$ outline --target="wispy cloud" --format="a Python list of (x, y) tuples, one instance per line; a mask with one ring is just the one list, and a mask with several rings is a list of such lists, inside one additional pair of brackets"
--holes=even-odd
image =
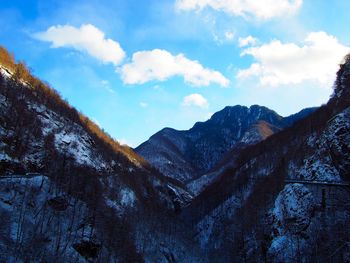
[(104, 88), (111, 93), (113, 93), (114, 95), (115, 91), (110, 87), (109, 81), (105, 80), (102, 80), (101, 83), (103, 87)]
[(90, 24), (83, 24), (79, 28), (68, 25), (61, 26), (63, 25), (52, 26), (45, 31), (36, 33), (32, 36), (36, 39), (43, 41), (52, 42), (51, 48), (69, 47), (79, 51), (83, 51), (87, 53), (91, 56), (105, 63), (111, 63), (116, 66), (120, 64), (125, 57), (125, 53), (118, 42), (105, 37), (105, 34), (101, 30)]
[(145, 102), (141, 102), (139, 103), (140, 107), (144, 108), (148, 107), (148, 103)]
[(215, 31), (212, 33), (214, 41), (219, 45), (222, 45), (228, 43), (232, 43), (234, 41), (235, 37), (235, 32), (232, 30), (225, 30), (227, 31), (219, 32), (215, 32)]
[(177, 0), (175, 5), (178, 10), (201, 10), (208, 7), (218, 11), (222, 11), (235, 16), (240, 16), (244, 17), (253, 16), (259, 19), (270, 19), (276, 17), (281, 17), (287, 15), (291, 15), (295, 13), (299, 10), (302, 5), (303, 0)]
[(250, 36), (248, 36), (244, 38), (240, 37), (238, 40), (239, 47), (245, 47), (249, 45), (256, 45), (258, 43), (258, 39), (249, 35)]
[(220, 72), (203, 67), (198, 61), (188, 59), (183, 54), (173, 55), (168, 51), (159, 49), (155, 49), (150, 51), (140, 51), (133, 54), (131, 63), (123, 65), (119, 71), (120, 71), (122, 79), (125, 84), (142, 84), (153, 80), (164, 81), (174, 76), (182, 76), (186, 82), (194, 86), (207, 86), (212, 83), (216, 83), (224, 87), (228, 86), (229, 82)]
[(195, 93), (196, 94), (191, 94), (187, 96), (186, 95), (183, 99), (182, 105), (187, 107), (192, 106), (194, 106), (202, 108), (208, 108), (209, 105), (207, 99), (202, 96), (201, 94)]
[(267, 85), (274, 86), (286, 84), (298, 84), (304, 81), (315, 81), (323, 86), (328, 87), (332, 85), (335, 78), (335, 74), (343, 57), (349, 52), (349, 48), (338, 41), (338, 39), (324, 32), (312, 32), (305, 38), (303, 46), (293, 43), (283, 43), (277, 39), (269, 43), (254, 47), (247, 48), (242, 52), (241, 56), (249, 55), (253, 57), (256, 61), (247, 69), (240, 70), (236, 76), (239, 78), (257, 77), (262, 85)]

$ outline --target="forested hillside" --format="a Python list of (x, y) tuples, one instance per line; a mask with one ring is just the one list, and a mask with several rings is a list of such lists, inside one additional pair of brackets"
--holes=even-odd
[[(122, 146), (81, 113), (78, 112), (65, 101), (47, 84), (34, 77), (23, 63), (16, 63), (13, 57), (5, 49), (1, 47), (0, 102), (0, 181), (3, 192), (0, 202), (0, 208), (3, 220), (0, 245), (3, 259), (13, 258), (17, 261), (38, 261), (52, 258), (59, 262), (65, 262), (72, 257), (82, 262), (85, 258), (105, 262), (118, 259), (123, 262), (142, 261), (146, 253), (164, 256), (151, 242), (146, 244), (141, 232), (135, 233), (139, 223), (144, 226), (157, 220), (161, 221), (177, 212), (191, 200), (191, 196), (177, 182), (173, 182), (160, 174), (127, 146)], [(167, 228), (158, 230), (160, 234), (168, 235)], [(140, 247), (147, 252), (141, 254)], [(147, 226), (141, 231), (148, 232)], [(155, 235), (154, 239), (163, 238)], [(143, 223), (138, 218), (143, 218)]]
[(208, 253), (213, 262), (231, 261), (236, 262), (295, 262), (299, 261), (310, 262), (346, 262), (349, 258), (350, 188), (350, 92), (350, 60), (348, 55), (338, 71), (333, 94), (328, 103), (295, 124), (257, 144), (245, 148), (236, 158), (235, 166), (226, 169), (219, 175), (217, 180), (204, 190), (184, 211), (183, 216), (195, 225), (197, 240)]

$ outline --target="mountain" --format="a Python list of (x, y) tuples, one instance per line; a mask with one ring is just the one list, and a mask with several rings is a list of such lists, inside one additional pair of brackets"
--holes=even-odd
[(256, 105), (248, 107), (238, 105), (231, 107), (226, 107), (222, 110), (214, 114), (208, 121), (196, 123), (191, 129), (184, 131), (178, 131), (174, 129), (166, 128), (151, 136), (149, 140), (143, 143), (134, 150), (146, 159), (155, 167), (165, 175), (180, 181), (187, 183), (210, 171), (230, 150), (234, 149), (236, 152), (248, 145), (254, 144), (291, 125), (295, 122), (303, 118), (315, 110), (315, 108), (305, 109), (298, 113), (284, 118), (268, 108)]
[[(57, 262), (142, 262), (144, 258), (163, 257), (167, 250), (182, 251), (176, 245), (184, 243), (180, 237), (175, 245), (170, 243), (168, 227), (156, 230), (158, 234), (146, 239), (155, 222), (171, 222), (167, 219), (180, 211), (192, 198), (181, 184), (164, 176), (154, 169), (129, 147), (120, 145), (90, 120), (61, 99), (55, 90), (32, 75), (24, 63), (16, 63), (13, 58), (4, 48), (0, 48), (0, 223), (0, 262), (46, 262), (50, 260)], [(162, 243), (163, 250), (154, 244)], [(196, 257), (193, 253), (187, 257)]]
[(350, 57), (348, 56), (338, 71), (334, 93), (328, 103), (292, 125), (260, 142), (245, 148), (237, 155), (232, 156), (235, 160), (232, 166), (221, 170), (216, 180), (201, 192), (182, 213), (182, 218), (193, 225), (195, 239), (208, 254), (210, 262), (347, 262), (350, 258), (349, 236), (350, 232), (350, 112)]
[[(167, 151), (172, 158), (178, 158), (194, 170), (193, 181), (188, 181), (187, 185), (162, 174), (129, 147), (121, 146), (91, 121), (68, 104), (47, 84), (34, 77), (23, 63), (17, 63), (5, 49), (0, 49), (0, 262), (247, 262), (349, 262), (350, 254), (350, 56), (346, 57), (338, 72), (333, 94), (328, 103), (316, 109), (306, 110), (286, 118), (260, 106), (244, 107), (240, 106), (228, 107), (214, 115), (209, 121), (197, 124), (189, 131), (178, 131), (166, 128), (159, 134), (159, 149)], [(201, 162), (193, 166), (185, 152), (199, 160), (218, 160), (207, 165)], [(225, 146), (225, 138), (230, 145), (224, 154), (220, 152)], [(200, 147), (208, 152), (194, 154)], [(190, 195), (186, 188), (194, 189), (195, 196)], [(209, 144), (215, 153), (209, 153)]]

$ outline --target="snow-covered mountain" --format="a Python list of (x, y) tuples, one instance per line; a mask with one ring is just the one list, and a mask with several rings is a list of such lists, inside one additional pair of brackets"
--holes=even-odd
[[(306, 109), (294, 115), (284, 118), (268, 108), (256, 105), (248, 107), (238, 105), (231, 107), (226, 107), (222, 110), (214, 114), (208, 121), (196, 123), (190, 130), (182, 131), (178, 131), (174, 129), (166, 128), (153, 135), (150, 139), (136, 148), (135, 151), (141, 155), (160, 171), (167, 176), (188, 184), (195, 185), (192, 181), (204, 174), (204, 178), (208, 177), (207, 172), (214, 168), (223, 157), (231, 150), (238, 151), (249, 145), (256, 143), (285, 128), (314, 111), (315, 108)], [(203, 181), (203, 177), (199, 180)]]

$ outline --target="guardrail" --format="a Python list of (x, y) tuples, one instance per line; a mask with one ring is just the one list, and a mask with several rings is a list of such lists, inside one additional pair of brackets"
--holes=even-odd
[(292, 183), (309, 184), (325, 185), (328, 186), (335, 186), (350, 187), (350, 183), (348, 182), (339, 182), (321, 181), (304, 180), (300, 180), (286, 179), (285, 182), (287, 184)]
[(33, 178), (39, 176), (46, 176), (45, 174), (35, 173), (29, 173), (22, 175), (18, 174), (8, 175), (0, 176), (0, 180), (3, 179), (16, 179), (25, 178), (25, 179), (29, 178)]

